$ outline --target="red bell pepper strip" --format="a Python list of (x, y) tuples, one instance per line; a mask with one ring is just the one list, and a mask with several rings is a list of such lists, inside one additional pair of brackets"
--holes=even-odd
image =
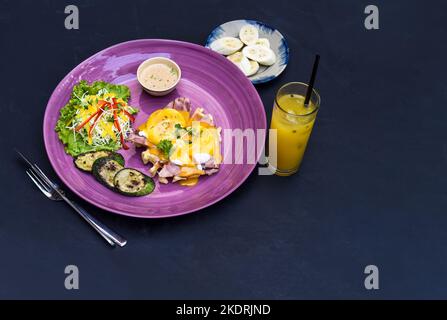
[(118, 104), (116, 100), (116, 98), (114, 98), (112, 99), (113, 103), (111, 106), (111, 110), (113, 110), (114, 124), (114, 125), (118, 131), (120, 136), (120, 141), (122, 145), (124, 150), (128, 150), (130, 148), (125, 144), (124, 137), (118, 119), (117, 112), (118, 108)]
[(120, 141), (122, 145), (124, 150), (128, 150), (130, 148), (125, 144), (124, 140), (124, 137), (122, 132), (121, 129), (118, 119), (117, 114), (117, 112), (114, 105), (112, 106), (113, 110), (114, 124), (119, 133), (120, 137)]
[(103, 109), (99, 109), (99, 110), (98, 114), (97, 114), (93, 124), (90, 128), (88, 133), (89, 137), (90, 137), (93, 131), (93, 130), (95, 127), (103, 112)]
[(89, 132), (88, 130), (88, 135), (91, 136), (94, 128), (95, 128), (97, 123), (98, 123), (99, 117), (100, 119), (104, 111), (104, 108), (107, 108), (105, 107), (110, 106), (110, 102), (109, 104), (108, 102), (103, 100), (99, 100), (98, 103), (99, 112), (96, 116), (95, 121), (94, 120), (92, 127), (91, 125)]
[(117, 98), (113, 98), (112, 100), (114, 105), (118, 110), (120, 108), (118, 107), (120, 104), (124, 107), (120, 110), (122, 110), (124, 114), (128, 117), (131, 122), (133, 122), (135, 121), (135, 117), (126, 110), (124, 109), (125, 105), (121, 102), (118, 103), (116, 99)]
[(124, 114), (128, 117), (131, 122), (135, 122), (135, 117), (127, 111), (124, 109), (123, 110)]
[(101, 110), (98, 110), (90, 116), (83, 122), (76, 127), (75, 130), (78, 131), (79, 131), (97, 115), (100, 111)]
[(106, 101), (102, 100), (101, 99), (98, 103), (99, 113), (97, 114), (93, 124), (90, 129), (89, 131), (89, 135), (90, 137), (98, 121), (102, 115), (104, 111), (104, 108), (110, 105), (111, 104)]
[(75, 130), (75, 131), (79, 131), (88, 123), (96, 116), (98, 116), (99, 113), (103, 111), (102, 108), (103, 107), (108, 104), (109, 104), (108, 102), (101, 100), (97, 102), (99, 107), (97, 111), (90, 116), (83, 122), (76, 127)]
[(110, 104), (109, 102), (103, 100), (99, 100), (98, 103), (98, 108), (102, 108), (107, 105), (111, 105)]

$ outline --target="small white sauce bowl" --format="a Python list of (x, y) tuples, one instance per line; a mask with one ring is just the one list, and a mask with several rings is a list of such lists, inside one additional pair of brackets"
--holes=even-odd
[[(137, 78), (140, 84), (146, 92), (154, 96), (163, 96), (168, 94), (172, 92), (176, 87), (180, 81), (181, 77), (181, 70), (177, 63), (172, 60), (168, 58), (162, 57), (155, 57), (147, 60), (140, 64), (137, 71)], [(142, 81), (142, 75), (144, 70), (151, 65), (156, 64), (160, 64), (160, 63), (172, 68), (176, 71), (178, 76), (176, 81), (168, 88), (163, 90), (156, 90), (152, 88), (149, 88), (144, 85)]]

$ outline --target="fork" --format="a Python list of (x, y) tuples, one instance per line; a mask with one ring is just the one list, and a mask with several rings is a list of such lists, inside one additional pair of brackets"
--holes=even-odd
[(128, 241), (101, 223), (76, 203), (67, 198), (63, 190), (55, 183), (50, 180), (36, 164), (30, 162), (20, 151), (16, 150), (16, 151), (27, 164), (30, 168), (26, 170), (27, 174), (34, 183), (45, 196), (51, 200), (56, 201), (64, 201), (68, 204), (86, 221), (112, 246), (119, 245), (117, 246), (124, 247)]

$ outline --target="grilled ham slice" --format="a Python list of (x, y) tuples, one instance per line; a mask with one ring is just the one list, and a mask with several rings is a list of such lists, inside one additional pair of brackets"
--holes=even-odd
[(169, 108), (174, 109), (178, 111), (183, 111), (190, 112), (191, 110), (191, 102), (189, 98), (184, 97), (180, 97), (171, 102), (163, 108)]

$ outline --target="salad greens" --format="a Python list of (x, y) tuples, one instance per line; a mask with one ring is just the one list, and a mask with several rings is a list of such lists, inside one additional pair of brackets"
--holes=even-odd
[[(83, 97), (90, 96), (97, 96), (99, 100), (105, 93), (113, 93), (118, 98), (127, 102), (130, 97), (130, 91), (128, 87), (123, 85), (116, 85), (101, 81), (90, 84), (86, 81), (81, 81), (74, 86), (70, 100), (60, 111), (60, 116), (56, 125), (55, 130), (58, 134), (59, 138), (65, 146), (65, 151), (72, 156), (77, 156), (83, 153), (102, 150), (115, 151), (121, 148), (121, 144), (119, 139), (113, 140), (109, 140), (99, 145), (89, 144), (88, 137), (82, 132), (78, 132), (74, 129), (76, 116), (82, 108), (87, 110), (89, 102)], [(135, 114), (139, 110), (131, 108), (129, 113)]]

